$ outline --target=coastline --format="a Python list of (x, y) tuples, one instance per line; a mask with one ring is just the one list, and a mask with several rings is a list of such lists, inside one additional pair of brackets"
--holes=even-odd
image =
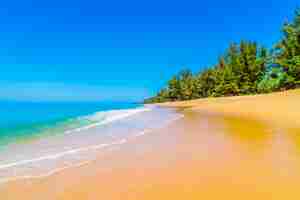
[(300, 94), (300, 89), (294, 89), (296, 90), (291, 90), (266, 94), (246, 96), (221, 97), (217, 98), (209, 98), (186, 101), (161, 103), (155, 105), (163, 107), (167, 107), (188, 110), (199, 112), (207, 112), (235, 116), (239, 117), (250, 118), (267, 121), (283, 126), (294, 127), (300, 127), (300, 108), (299, 104)]
[[(159, 106), (172, 107), (185, 116), (165, 126), (132, 138), (124, 143), (99, 152), (96, 159), (87, 164), (66, 170), (38, 179), (29, 179), (11, 182), (0, 186), (0, 197), (4, 199), (56, 199), (60, 200), (65, 199), (79, 200), (104, 198), (113, 200), (126, 199), (203, 199), (287, 199), (300, 197), (298, 186), (300, 182), (300, 147), (298, 119), (292, 117), (299, 115), (297, 106), (291, 110), (286, 110), (287, 115), (279, 116), (285, 113), (283, 108), (276, 107), (289, 103), (284, 109), (290, 109), (295, 105), (300, 94), (299, 90), (265, 95), (196, 100), (194, 101), (159, 104)], [(253, 109), (254, 103), (257, 109)], [(275, 97), (274, 101), (268, 102)], [(298, 123), (293, 123), (294, 119)]]
[(169, 109), (161, 109), (154, 106), (139, 107), (141, 108), (130, 109), (114, 110), (103, 112), (98, 112), (89, 116), (93, 123), (79, 128), (70, 129), (60, 134), (29, 140), (25, 143), (13, 143), (6, 146), (0, 152), (0, 184), (27, 179), (37, 179), (49, 176), (63, 170), (82, 165), (82, 163), (89, 163), (96, 158), (98, 153), (112, 147), (119, 146), (127, 142), (133, 138), (141, 136), (154, 129), (156, 129), (182, 116)]

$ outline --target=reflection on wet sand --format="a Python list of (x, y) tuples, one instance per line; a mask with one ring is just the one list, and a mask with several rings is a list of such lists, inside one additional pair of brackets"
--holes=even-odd
[(59, 174), (39, 180), (30, 180), (8, 184), (0, 189), (0, 194), (7, 199), (65, 199), (79, 200), (86, 199), (97, 199), (101, 198), (113, 200), (126, 199), (135, 200), (170, 199), (175, 200), (190, 199), (201, 199), (218, 200), (222, 199), (239, 200), (268, 199), (277, 200), (296, 199), (300, 198), (300, 158), (298, 129), (282, 127), (268, 122), (234, 116), (210, 114), (203, 112), (183, 111), (185, 117), (168, 126), (145, 135), (123, 145), (118, 149), (104, 153), (92, 164), (75, 169), (71, 169)]
[(214, 124), (218, 124), (218, 126), (222, 126), (222, 131), (235, 145), (239, 145), (247, 150), (251, 153), (262, 153), (269, 148), (277, 133), (276, 128), (269, 124), (265, 122), (253, 119), (248, 119), (236, 116), (216, 116), (212, 120)]

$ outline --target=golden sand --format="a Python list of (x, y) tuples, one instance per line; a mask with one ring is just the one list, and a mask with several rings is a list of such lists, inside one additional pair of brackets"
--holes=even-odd
[(274, 93), (260, 95), (246, 96), (225, 97), (217, 98), (209, 98), (196, 100), (177, 102), (163, 103), (159, 105), (164, 106), (180, 108), (190, 108), (193, 110), (221, 113), (228, 115), (232, 115), (258, 119), (272, 121), (273, 123), (277, 123), (281, 125), (286, 125), (294, 127), (300, 127), (300, 107), (299, 103), (300, 99), (300, 89), (287, 91)]
[(216, 200), (224, 199), (233, 200), (262, 199), (283, 200), (300, 198), (300, 134), (299, 127), (300, 112), (296, 102), (300, 100), (300, 90), (266, 95), (198, 100), (186, 102), (163, 104), (167, 106), (184, 107), (192, 107), (183, 112), (185, 117), (168, 126), (132, 140), (128, 143), (101, 153), (96, 161), (85, 166), (67, 170), (48, 177), (34, 180), (31, 179), (13, 182), (0, 186), (0, 199), (8, 200), (13, 199), (43, 200), (64, 199), (81, 200), (85, 199), (94, 200), (100, 199), (113, 200), (139, 200), (168, 199), (172, 200), (193, 199), (197, 200), (201, 199)]

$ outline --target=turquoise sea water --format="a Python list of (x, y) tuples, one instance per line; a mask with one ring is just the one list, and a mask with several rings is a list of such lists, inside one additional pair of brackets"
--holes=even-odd
[(99, 155), (106, 155), (108, 152), (121, 150), (123, 145), (151, 133), (160, 128), (164, 127), (183, 116), (172, 109), (163, 108), (153, 105), (144, 105), (125, 103), (59, 103), (1, 102), (0, 129), (0, 185), (7, 182), (20, 179), (37, 178), (41, 178), (74, 167), (89, 163), (97, 159)]
[(99, 103), (83, 102), (22, 102), (4, 101), (0, 103), (0, 145), (2, 146), (10, 143), (19, 142), (37, 137), (42, 137), (48, 135), (61, 134), (66, 131), (88, 125), (94, 123), (94, 119), (88, 117), (100, 111), (104, 113), (111, 110), (130, 109), (139, 107), (142, 105), (130, 103), (123, 103), (103, 102)]

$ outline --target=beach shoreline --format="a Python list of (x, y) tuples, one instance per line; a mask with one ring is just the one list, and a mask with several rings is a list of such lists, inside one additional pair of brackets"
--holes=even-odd
[(298, 104), (300, 97), (300, 89), (295, 89), (281, 92), (277, 92), (266, 94), (243, 96), (222, 97), (214, 98), (208, 98), (193, 100), (161, 103), (155, 104), (162, 107), (166, 107), (179, 109), (188, 110), (199, 112), (205, 112), (216, 113), (226, 115), (230, 115), (240, 117), (249, 118), (267, 121), (285, 126), (296, 127), (300, 127), (300, 107)]
[(25, 179), (33, 179), (47, 177), (57, 172), (77, 166), (83, 163), (88, 163), (96, 157), (98, 153), (105, 150), (125, 143), (133, 138), (146, 134), (149, 130), (156, 129), (181, 116), (170, 109), (159, 109), (152, 106), (146, 106), (144, 107), (124, 110), (117, 110), (105, 112), (106, 116), (101, 112), (98, 112), (89, 118), (94, 118), (93, 123), (76, 129), (71, 129), (60, 134), (53, 134), (46, 137), (42, 137), (24, 142), (12, 143), (2, 148), (0, 152), (0, 184), (4, 184), (7, 182)]
[[(56, 199), (60, 200), (65, 199), (79, 200), (104, 198), (113, 200), (126, 199), (203, 199), (288, 199), (300, 197), (298, 186), (300, 182), (300, 150), (298, 118), (292, 118), (300, 114), (297, 107), (291, 110), (286, 110), (294, 107), (300, 94), (299, 89), (282, 93), (254, 96), (221, 98), (159, 104), (159, 106), (176, 108), (183, 117), (161, 128), (149, 131), (145, 134), (132, 138), (127, 142), (110, 148), (98, 154), (96, 159), (88, 164), (68, 169), (40, 179), (29, 179), (16, 181), (0, 186), (0, 199)], [(284, 110), (276, 107), (285, 105), (285, 103), (289, 103)], [(279, 116), (286, 113), (288, 114), (280, 117)], [(254, 104), (257, 109), (253, 110)]]

